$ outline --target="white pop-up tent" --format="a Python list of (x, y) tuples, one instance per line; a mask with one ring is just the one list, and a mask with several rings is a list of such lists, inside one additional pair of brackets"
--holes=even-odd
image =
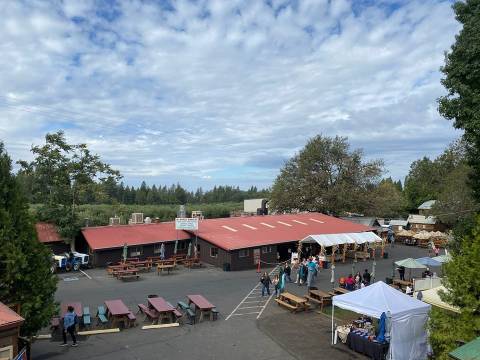
[(421, 360), (427, 359), (427, 343), (426, 324), (431, 306), (414, 298), (410, 297), (382, 282), (377, 282), (369, 286), (346, 294), (333, 296), (332, 321), (332, 344), (333, 342), (334, 306), (379, 319), (383, 312), (390, 316), (391, 321), (390, 334), (390, 345), (387, 359), (404, 360), (414, 359)]
[(316, 243), (324, 247), (328, 247), (336, 245), (349, 244), (357, 244), (359, 245), (367, 243), (375, 243), (382, 242), (381, 238), (372, 232), (363, 232), (359, 233), (350, 233), (328, 234), (310, 235), (300, 241), (302, 243)]

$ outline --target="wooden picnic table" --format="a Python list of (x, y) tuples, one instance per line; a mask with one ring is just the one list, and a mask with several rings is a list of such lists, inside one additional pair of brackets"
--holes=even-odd
[(294, 312), (298, 311), (299, 310), (305, 310), (308, 308), (307, 299), (303, 298), (287, 292), (285, 292), (280, 294), (278, 298), (274, 300), (278, 303), (278, 304), (286, 307)]
[(72, 306), (73, 307), (75, 312), (78, 317), (82, 317), (83, 315), (83, 308), (81, 303), (79, 302), (62, 302), (61, 305), (61, 317), (62, 319), (67, 312), (68, 306)]
[(113, 276), (118, 278), (123, 275), (136, 275), (138, 274), (138, 270), (136, 269), (126, 268), (128, 269), (120, 270), (116, 270), (113, 272)]
[(406, 287), (407, 286), (412, 286), (413, 284), (413, 282), (408, 280), (394, 279), (393, 280), (393, 284)]
[(130, 312), (128, 308), (123, 302), (122, 300), (108, 300), (104, 302), (107, 309), (107, 314), (109, 318), (112, 318), (112, 327), (115, 327), (116, 324), (123, 321), (125, 327), (128, 322), (127, 317)]
[(323, 306), (327, 303), (331, 302), (331, 299), (332, 295), (321, 290), (309, 290), (308, 296), (306, 296), (307, 299), (319, 303), (321, 306), (321, 311), (323, 310)]
[(111, 265), (107, 267), (107, 271), (109, 274), (113, 274), (116, 270), (123, 270), (128, 268), (128, 265), (124, 264), (119, 264), (117, 265)]
[(350, 292), (351, 291), (344, 288), (338, 287), (337, 287), (328, 293), (333, 296), (341, 294), (346, 294)]
[(143, 261), (139, 261), (127, 263), (130, 265), (128, 266), (137, 267), (150, 267), (152, 265), (152, 261), (150, 260), (145, 260)]
[(174, 269), (175, 268), (175, 264), (158, 264), (157, 267), (157, 275), (159, 275), (161, 271), (163, 273), (164, 270), (167, 270), (167, 274), (170, 274), (170, 271)]
[(214, 305), (209, 302), (206, 298), (201, 295), (189, 295), (187, 296), (189, 305), (193, 303), (195, 306), (196, 310), (200, 311), (200, 316), (199, 321), (203, 320), (204, 313), (210, 314), (210, 318), (212, 314), (212, 309), (216, 308), (215, 307)]
[(201, 263), (199, 258), (198, 257), (196, 258), (189, 258), (184, 260), (183, 263), (184, 266), (190, 268), (194, 267), (196, 265), (201, 266)]
[(153, 298), (148, 298), (148, 302), (149, 308), (153, 309), (160, 314), (160, 317), (169, 321), (172, 322), (174, 317), (173, 314), (175, 310), (175, 308), (169, 304), (161, 297), (155, 297)]

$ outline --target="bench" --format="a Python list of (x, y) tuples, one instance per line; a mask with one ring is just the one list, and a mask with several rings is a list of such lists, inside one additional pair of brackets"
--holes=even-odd
[(86, 326), (90, 326), (91, 324), (91, 316), (88, 314), (83, 314), (83, 324), (86, 328)]
[(128, 327), (131, 327), (135, 326), (136, 317), (134, 315), (131, 311), (127, 314), (128, 322)]
[(214, 309), (211, 309), (212, 320), (216, 320), (218, 317), (219, 312), (216, 308), (212, 308)]
[(177, 304), (177, 308), (180, 308), (185, 311), (191, 307), (182, 301), (179, 301)]
[(323, 301), (321, 300), (316, 299), (308, 295), (305, 295), (304, 298), (308, 300), (308, 303), (315, 303), (317, 306), (323, 304)]
[(142, 304), (138, 304), (138, 313), (146, 313), (144, 312), (149, 309), (148, 308), (146, 305)]
[(196, 315), (194, 311), (190, 308), (186, 309), (186, 312), (188, 317), (190, 321), (191, 326), (192, 325), (195, 324), (196, 320)]
[(139, 279), (139, 275), (137, 274), (126, 274), (124, 275), (119, 275), (118, 278), (119, 279), (123, 281), (131, 280), (133, 279), (137, 280)]
[(279, 299), (275, 299), (276, 302), (280, 305), (284, 306), (289, 309), (293, 311), (296, 311), (297, 309), (297, 307), (286, 302)]
[(104, 325), (108, 323), (108, 321), (107, 317), (103, 314), (98, 314), (98, 318), (99, 322), (100, 322)]
[(150, 309), (146, 306), (143, 304), (138, 304), (139, 312), (143, 313), (144, 315), (152, 321), (152, 323), (159, 318), (159, 314)]

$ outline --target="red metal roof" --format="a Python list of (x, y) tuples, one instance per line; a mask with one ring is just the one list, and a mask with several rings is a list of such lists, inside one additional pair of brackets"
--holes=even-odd
[(202, 220), (199, 224), (198, 236), (214, 245), (226, 250), (233, 250), (258, 246), (269, 245), (301, 240), (309, 235), (318, 234), (326, 234), (349, 233), (371, 231), (375, 229), (363, 225), (318, 213), (301, 213), (299, 214), (271, 215), (262, 216), (240, 217)]
[(190, 239), (190, 234), (181, 230), (175, 230), (175, 222), (165, 222), (163, 223), (128, 225), (121, 225), (83, 228), (82, 232), (88, 244), (92, 250), (97, 250), (124, 247), (125, 242), (128, 246), (135, 245), (146, 245), (161, 242), (165, 242)]
[(44, 223), (40, 222), (35, 224), (38, 239), (41, 243), (62, 242), (62, 241), (55, 225), (50, 223)]
[(7, 306), (0, 302), (0, 329), (4, 329), (19, 325), (25, 320), (22, 317), (12, 310)]

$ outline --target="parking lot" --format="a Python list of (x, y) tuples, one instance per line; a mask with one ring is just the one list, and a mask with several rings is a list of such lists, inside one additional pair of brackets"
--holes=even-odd
[[(269, 297), (262, 298), (258, 285), (259, 276), (255, 270), (228, 272), (209, 266), (198, 269), (185, 269), (180, 265), (172, 274), (158, 276), (154, 271), (143, 274), (138, 281), (122, 282), (109, 276), (104, 269), (91, 269), (86, 271), (90, 278), (80, 273), (60, 274), (56, 297), (58, 301), (81, 301), (83, 306), (89, 306), (93, 315), (97, 306), (110, 299), (120, 299), (136, 314), (138, 303), (146, 303), (148, 294), (157, 294), (174, 304), (192, 294), (201, 294), (216, 306), (220, 313), (217, 321), (205, 321), (192, 325), (185, 323), (175, 328), (142, 330), (143, 315), (137, 315), (138, 326), (116, 333), (80, 337), (78, 348), (60, 347), (60, 339), (38, 340), (32, 346), (33, 359), (58, 359), (67, 357), (72, 360), (79, 359), (105, 360), (110, 359), (236, 359), (255, 358), (260, 360), (275, 359), (304, 359), (316, 357), (321, 353), (333, 359), (364, 359), (361, 355), (352, 353), (344, 345), (330, 346), (329, 319), (313, 311), (297, 314), (292, 314), (281, 308)], [(390, 259), (377, 259), (376, 280), (383, 280), (392, 273), (392, 261), (410, 257), (426, 256), (427, 250), (399, 245), (389, 251)], [(315, 285), (321, 289), (330, 288), (330, 270), (321, 270)], [(345, 264), (336, 264), (335, 277), (349, 275), (352, 265), (351, 260)], [(306, 292), (306, 287), (287, 283), (287, 290), (303, 296)], [(356, 266), (357, 272), (372, 268), (372, 261), (359, 261)]]

